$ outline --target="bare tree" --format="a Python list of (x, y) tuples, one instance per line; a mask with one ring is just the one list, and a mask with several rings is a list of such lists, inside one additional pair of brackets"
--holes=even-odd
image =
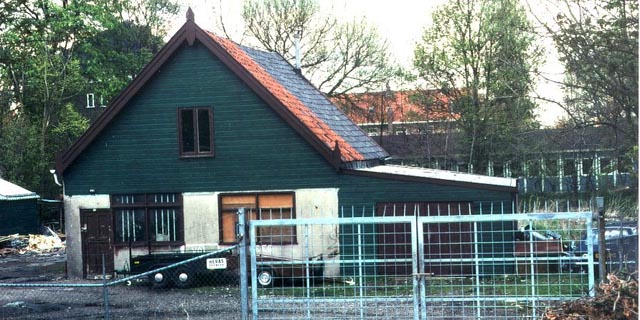
[[(388, 57), (388, 43), (380, 38), (376, 28), (362, 19), (357, 19), (344, 23), (339, 22), (335, 17), (321, 14), (319, 3), (314, 0), (248, 0), (244, 5), (242, 13), (246, 35), (264, 49), (278, 53), (295, 66), (296, 56), (296, 37), (300, 38), (300, 65), (303, 73), (323, 92), (329, 96), (339, 96), (359, 91), (379, 90), (396, 72)], [(219, 26), (228, 38), (227, 26), (220, 16)]]

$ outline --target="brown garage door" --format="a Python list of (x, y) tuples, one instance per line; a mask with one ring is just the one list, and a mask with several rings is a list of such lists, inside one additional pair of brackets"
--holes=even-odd
[[(452, 259), (473, 258), (472, 226), (469, 222), (463, 223), (437, 223), (427, 224), (423, 234), (425, 259)], [(376, 213), (377, 217), (406, 216), (423, 217), (427, 216), (470, 215), (469, 202), (387, 202), (377, 204)], [(410, 259), (412, 255), (411, 230), (409, 224), (379, 224), (377, 228), (377, 259)], [(455, 263), (457, 264), (432, 262), (425, 265), (425, 272), (440, 275), (451, 275), (472, 274), (473, 269), (471, 264)], [(411, 263), (387, 263), (379, 266), (385, 274), (411, 275)]]

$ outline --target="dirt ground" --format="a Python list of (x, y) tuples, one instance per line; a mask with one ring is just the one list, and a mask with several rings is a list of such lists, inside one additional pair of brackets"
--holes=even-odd
[(27, 253), (21, 254), (17, 253), (0, 256), (0, 281), (7, 282), (7, 280), (16, 283), (43, 281), (51, 281), (63, 279), (65, 276), (65, 269), (66, 255), (63, 249), (55, 252), (36, 254), (38, 253)]
[[(106, 294), (103, 286), (98, 286), (102, 280), (70, 280), (65, 277), (65, 255), (64, 251), (39, 254), (31, 253), (0, 256), (0, 320), (18, 319), (22, 320), (47, 319), (218, 319), (230, 320), (241, 318), (240, 303), (240, 291), (237, 283), (182, 289), (175, 288), (162, 290), (152, 289), (144, 283), (122, 284), (107, 287)], [(311, 311), (315, 318), (348, 319), (352, 318), (362, 306), (358, 307), (347, 302), (329, 301), (314, 305)], [(385, 305), (378, 301), (364, 309), (366, 315), (375, 318), (412, 319), (412, 304)], [(434, 319), (475, 319), (474, 308), (445, 302), (441, 307), (430, 303), (429, 308)], [(261, 304), (261, 318), (306, 318), (305, 307), (296, 305)], [(510, 309), (497, 310), (487, 309), (482, 311), (484, 319), (506, 319), (519, 316)], [(6, 284), (19, 285), (7, 288)], [(278, 298), (273, 295), (265, 298)], [(550, 317), (548, 319), (566, 319)]]
[[(0, 319), (108, 319), (126, 319), (240, 319), (239, 292), (237, 285), (183, 289), (154, 290), (142, 283), (130, 285), (121, 284), (107, 287), (108, 311), (105, 307), (105, 295), (102, 287), (89, 287), (88, 285), (99, 284), (101, 280), (87, 280), (77, 281), (67, 279), (65, 275), (65, 251), (39, 254), (31, 253), (0, 256)], [(6, 287), (1, 284), (18, 284), (20, 287)]]

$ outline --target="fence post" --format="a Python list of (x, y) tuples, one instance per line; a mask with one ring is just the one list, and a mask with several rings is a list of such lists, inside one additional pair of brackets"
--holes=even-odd
[(606, 262), (607, 258), (606, 253), (605, 230), (605, 221), (604, 198), (602, 197), (596, 197), (596, 202), (598, 222), (598, 246), (599, 274), (600, 282), (607, 283), (606, 274)]
[(242, 319), (244, 320), (248, 319), (248, 295), (247, 262), (246, 260), (247, 258), (246, 250), (247, 238), (245, 234), (245, 209), (241, 207), (238, 211), (238, 226), (237, 235), (239, 242), (239, 257), (240, 270), (239, 274), (240, 278), (240, 303), (241, 307)]

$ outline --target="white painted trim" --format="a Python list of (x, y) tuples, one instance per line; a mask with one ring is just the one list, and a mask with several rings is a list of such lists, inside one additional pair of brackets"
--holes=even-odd
[(393, 165), (382, 165), (368, 168), (354, 169), (356, 171), (389, 174), (403, 176), (426, 178), (446, 181), (450, 181), (470, 183), (509, 187), (516, 187), (517, 179), (510, 178), (496, 177), (473, 174), (435, 169), (414, 167)]

